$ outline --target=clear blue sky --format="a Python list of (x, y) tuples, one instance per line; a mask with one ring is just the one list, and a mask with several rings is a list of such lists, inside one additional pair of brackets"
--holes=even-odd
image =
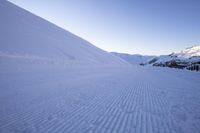
[(98, 47), (108, 51), (112, 51), (123, 52), (133, 54), (137, 53), (151, 55), (167, 54), (173, 51), (178, 51), (190, 46), (200, 44), (200, 0), (8, 0), (34, 13), (79, 36), (87, 40)]

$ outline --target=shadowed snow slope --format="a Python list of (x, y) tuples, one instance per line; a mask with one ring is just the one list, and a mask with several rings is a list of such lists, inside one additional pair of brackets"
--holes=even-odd
[(113, 54), (123, 59), (133, 65), (139, 65), (143, 63), (145, 63), (154, 58), (156, 57), (154, 56), (149, 56), (145, 55), (135, 54), (131, 55), (131, 54), (120, 53), (114, 52), (110, 52)]
[(94, 46), (88, 42), (55, 25), (25, 10), (20, 8), (9, 2), (0, 0), (0, 20), (1, 18), (0, 25), (0, 54), (1, 56), (18, 57), (16, 58), (24, 57), (35, 60), (39, 59), (41, 60), (50, 59), (54, 61), (60, 61), (69, 62), (80, 65), (80, 64), (89, 65), (87, 64), (94, 65), (127, 65), (128, 63), (119, 58), (114, 56), (109, 53), (102, 50)]

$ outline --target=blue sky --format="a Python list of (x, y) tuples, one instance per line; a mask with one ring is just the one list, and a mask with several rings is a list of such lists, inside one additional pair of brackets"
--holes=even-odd
[(114, 51), (133, 54), (138, 53), (148, 55), (153, 55), (168, 54), (174, 51), (178, 51), (190, 46), (200, 44), (200, 0), (8, 0), (32, 12), (37, 15), (42, 17), (71, 32), (87, 40), (93, 44), (107, 51)]

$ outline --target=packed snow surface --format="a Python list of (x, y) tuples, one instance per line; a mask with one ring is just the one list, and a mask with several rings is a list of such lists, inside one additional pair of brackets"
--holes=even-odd
[(200, 74), (195, 72), (185, 71), (174, 69), (136, 66), (130, 67), (71, 67), (67, 65), (53, 64), (45, 64), (34, 62), (29, 62), (26, 60), (20, 59), (1, 58), (0, 61), (0, 87), (1, 91), (0, 96), (0, 133), (21, 133), (23, 132), (32, 133), (111, 133), (199, 133), (200, 131), (200, 82)]

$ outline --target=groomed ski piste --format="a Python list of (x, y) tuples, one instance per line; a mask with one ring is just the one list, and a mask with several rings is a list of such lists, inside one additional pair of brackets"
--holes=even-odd
[(88, 42), (46, 21), (6, 1), (0, 1), (0, 82), (0, 133), (200, 133), (200, 73), (184, 70), (146, 66), (133, 66), (121, 59), (92, 45)]
[(3, 133), (80, 133), (187, 133), (191, 132), (196, 133), (200, 133), (200, 81), (200, 74), (196, 72), (166, 68), (144, 67), (137, 66), (129, 67), (78, 67), (52, 64), (22, 63), (10, 62), (6, 58), (7, 62), (1, 65), (0, 70), (1, 87), (0, 100), (0, 132)]

